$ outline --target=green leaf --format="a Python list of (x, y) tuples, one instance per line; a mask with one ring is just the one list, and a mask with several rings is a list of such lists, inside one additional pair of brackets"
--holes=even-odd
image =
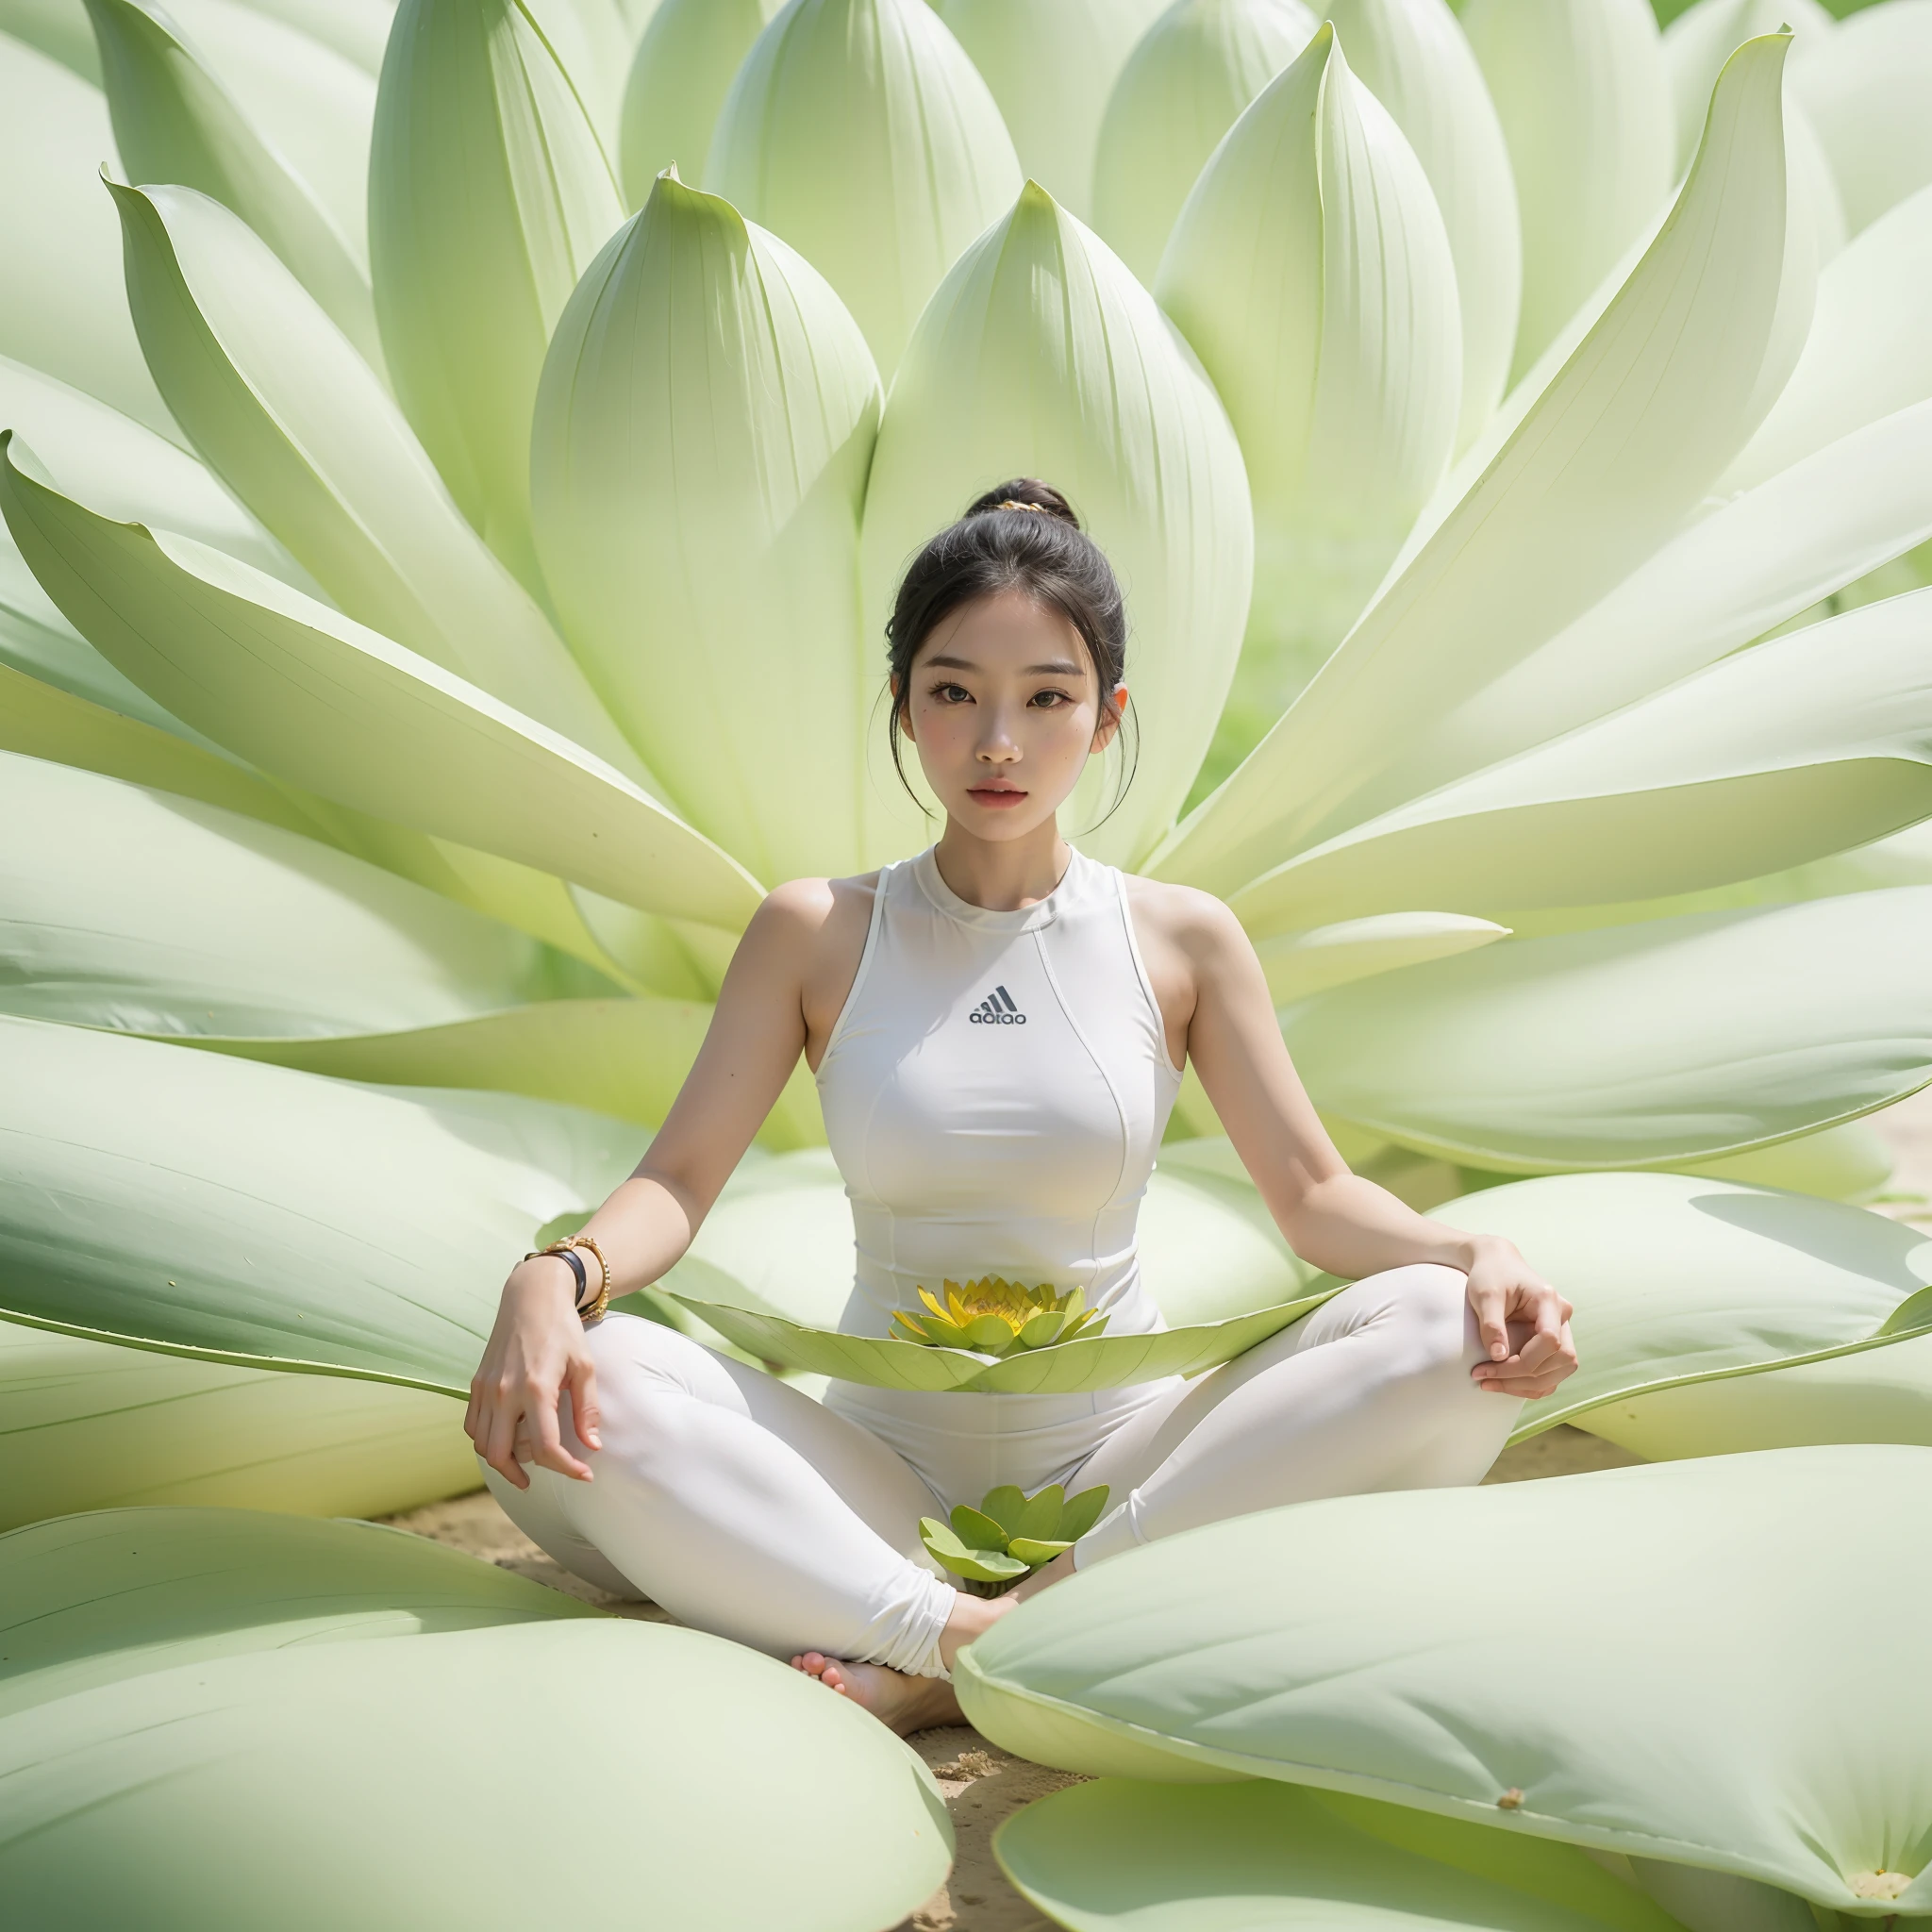
[(1835, 1200), (1867, 1203), (1879, 1195), (1892, 1178), (1895, 1157), (1871, 1116), (1736, 1155), (1685, 1166), (1680, 1171), (1759, 1186), (1775, 1187)]
[(538, 396), (531, 457), (532, 507), (540, 557), (561, 620), (609, 708), (694, 824), (764, 877), (848, 874), (862, 869), (865, 748), (875, 732), (878, 669), (858, 648), (858, 531), (880, 406), (878, 380), (863, 339), (828, 284), (792, 249), (743, 221), (730, 204), (665, 177), (586, 275), (558, 326)]
[(164, 437), (176, 433), (141, 355), (123, 290), (118, 226), (99, 179), (100, 167), (114, 157), (114, 138), (103, 94), (59, 63), (0, 31), (0, 95), (8, 104), (0, 122), (0, 180), (33, 184), (33, 192), (0, 195), (0, 253), (8, 271), (0, 279), (0, 353), (87, 391)]
[(1016, 1485), (1000, 1485), (989, 1491), (982, 1499), (981, 1509), (996, 1523), (1005, 1538), (1019, 1534), (1028, 1502), (1024, 1492)]
[(1175, 218), (1216, 145), (1253, 99), (1301, 52), (1316, 30), (1319, 18), (1298, 0), (1188, 0), (1171, 7), (1144, 35), (1125, 63), (1107, 103), (1096, 142), (1092, 225), (1143, 284), (1152, 285)]
[(252, 11), (277, 19), (344, 56), (373, 76), (378, 75), (394, 12), (394, 0), (245, 0)]
[(1524, 1407), (1516, 1440), (1649, 1390), (1780, 1369), (1780, 1365), (1862, 1350), (1932, 1326), (1932, 1306), (1912, 1305), (1932, 1276), (1932, 1246), (1922, 1234), (1868, 1211), (1800, 1194), (1679, 1174), (1593, 1174), (1530, 1180), (1480, 1191), (1430, 1210), (1452, 1226), (1505, 1236), (1574, 1303), (1579, 1369), (1552, 1394)]
[(1793, 74), (1792, 90), (1817, 129), (1843, 198), (1848, 224), (1855, 234), (1881, 217), (1888, 209), (1932, 180), (1932, 136), (1923, 111), (1925, 86), (1932, 75), (1932, 23), (1921, 8), (1876, 8), (1840, 23), (1811, 48)]
[(1578, 1418), (1576, 1424), (1651, 1461), (1837, 1442), (1932, 1443), (1932, 1337), (1918, 1333), (1876, 1347), (1808, 1360), (1755, 1374), (1668, 1387), (1606, 1404)]
[(1334, 987), (1395, 969), (1475, 949), (1508, 936), (1508, 928), (1462, 914), (1397, 911), (1262, 938), (1257, 947), (1274, 1000), (1281, 1007)]
[(744, 1350), (783, 1367), (888, 1388), (1019, 1393), (1072, 1393), (1201, 1372), (1243, 1352), (1305, 1315), (1339, 1290), (1339, 1282), (1271, 1308), (1141, 1335), (1091, 1334), (991, 1361), (982, 1354), (808, 1326), (763, 1311), (675, 1291), (675, 1299)]
[(1517, 333), (1523, 282), (1522, 242), (1515, 184), (1501, 124), (1469, 42), (1443, 0), (1339, 0), (1331, 14), (1340, 41), (1358, 79), (1390, 114), (1416, 154), (1439, 206), (1454, 260), (1461, 320), (1462, 375), (1457, 450), (1471, 443), (1502, 397)]
[(1643, 0), (1470, 0), (1461, 16), (1502, 124), (1516, 183), (1523, 234), (1523, 301), (1512, 378), (1529, 368), (1666, 203), (1674, 173), (1674, 133), (1669, 80), (1656, 19)]
[[(283, 158), (279, 140), (272, 146), (207, 60), (145, 0), (87, 0), (101, 51), (105, 88), (121, 158), (133, 178), (194, 188), (229, 208), (281, 258), (364, 357), (379, 367), (381, 358), (354, 182), (362, 158), (356, 149), (327, 199)], [(317, 48), (318, 62), (335, 58)]]
[(1020, 1537), (1012, 1539), (1008, 1545), (1009, 1553), (1023, 1561), (1030, 1568), (1041, 1568), (1073, 1546), (1070, 1540), (1042, 1539)]
[(532, 408), (547, 342), (575, 282), (623, 218), (622, 197), (590, 119), (557, 54), (522, 0), (404, 0), (388, 43), (371, 151), (370, 233), (376, 317), (398, 400), (463, 512), (529, 589), (541, 586), (528, 527), (528, 456)]
[(939, 0), (937, 10), (990, 87), (1027, 177), (1038, 182), (1081, 220), (1091, 222), (1095, 185), (1095, 158), (1101, 120), (1119, 75), (1142, 36), (1165, 11), (1166, 0), (1067, 0), (1043, 8), (1028, 0)]
[(340, 1376), (285, 1374), (194, 1360), (0, 1323), (0, 1406), (8, 1421), (0, 1438), (0, 1531), (45, 1518), (125, 1505), (202, 1504), (323, 1516), (375, 1516), (408, 1508), (475, 1488), (477, 1467), (458, 1406), (445, 1395)]
[(0, 32), (35, 49), (98, 89), (101, 78), (99, 56), (83, 0), (0, 0)]
[(1000, 1581), (1026, 1574), (1027, 1564), (1006, 1555), (1002, 1547), (980, 1548), (968, 1545), (952, 1528), (934, 1518), (921, 1518), (922, 1543), (940, 1565), (952, 1574), (977, 1582)]
[(1820, 275), (1815, 316), (1796, 367), (1766, 419), (1718, 486), (1725, 493), (1760, 483), (1839, 440), (1932, 396), (1932, 354), (1917, 323), (1932, 297), (1932, 186), (1908, 196), (1857, 237)]
[(1094, 1525), (1106, 1506), (1109, 1492), (1108, 1485), (1098, 1485), (1078, 1492), (1066, 1502), (1060, 1517), (1059, 1535), (1071, 1541), (1076, 1541)]
[[(1186, 794), (1206, 747), (1239, 649), (1251, 574), (1252, 521), (1239, 445), (1211, 384), (1167, 318), (1093, 235), (1034, 186), (966, 253), (923, 315), (885, 409), (868, 492), (862, 545), (867, 634), (878, 636), (907, 558), (988, 486), (1020, 474), (1048, 477), (1065, 491), (1124, 582), (1132, 586), (1131, 699), (1149, 724), (1133, 785), (1108, 822), (1081, 844), (1095, 855), (1129, 864), (1162, 830)], [(1062, 820), (1075, 832), (1098, 820), (1112, 801), (1118, 757), (1096, 759)]]
[(1926, 642), (1932, 636), (1932, 591), (1875, 603), (1724, 659), (1646, 700), (1345, 832), (1243, 887), (1228, 902), (1250, 931), (1262, 934), (1395, 910), (1425, 895), (1494, 919), (1529, 908), (1603, 904), (1667, 897), (1770, 873), (1865, 843), (1932, 815), (1932, 683), (1925, 678)]
[(1041, 1490), (1026, 1502), (1017, 1524), (1008, 1527), (1008, 1535), (1035, 1540), (1052, 1539), (1061, 1535), (1060, 1524), (1065, 1500), (1063, 1485), (1052, 1484)]
[[(1884, 1864), (1918, 1864), (1932, 1690), (1915, 1665), (1932, 1553), (1898, 1526), (1919, 1520), (1932, 1492), (1932, 1451), (1860, 1445), (1724, 1457), (1541, 1482), (1343, 1497), (1234, 1518), (1096, 1565), (1025, 1603), (960, 1654), (954, 1677), (968, 1720), (996, 1742), (1061, 1767), (1104, 1772), (1132, 1752), (1147, 1776), (1221, 1772), (1327, 1787), (1506, 1832), (1729, 1872), (1840, 1911), (1872, 1914), (1876, 1897), (1855, 1889)], [(1541, 1686), (1534, 1702), (1497, 1698), (1492, 1657), (1501, 1629), (1510, 1631), (1509, 1680)], [(1932, 1907), (1932, 1873), (1883, 1906), (1907, 1917)], [(1817, 1766), (1856, 1759), (1860, 1775), (1821, 1779)]]
[(675, 165), (686, 182), (701, 181), (719, 112), (740, 65), (769, 21), (780, 10), (785, 0), (666, 0), (656, 10), (636, 47), (621, 107), (622, 179), (627, 208), (642, 207), (658, 174)]
[(1229, 711), (1243, 751), (1272, 724), (1360, 612), (1447, 467), (1458, 422), (1462, 360), (1457, 271), (1428, 179), (1393, 119), (1352, 75), (1330, 25), (1245, 110), (1214, 152), (1174, 224), (1154, 289), (1215, 382), (1240, 439), (1256, 508), (1256, 592)]
[(1408, 797), (1411, 750), (1467, 698), (1536, 651), (1672, 536), (1758, 421), (1795, 348), (1785, 341), (1809, 299), (1803, 261), (1787, 270), (1780, 92), (1782, 41), (1753, 41), (1728, 63), (1713, 104), (1711, 128), (1672, 214), (1631, 275), (1564, 362), (1492, 451), (1486, 437), (1472, 454), (1481, 475), (1435, 524), (1424, 523), (1376, 600), (1291, 711), (1150, 862), (1158, 874), (1225, 892), (1291, 856), (1295, 849)]
[[(422, 1917), (539, 1919), (567, 1896), (592, 1913), (641, 1912), (656, 1924), (775, 1924), (819, 1932), (896, 1924), (941, 1883), (951, 1853), (952, 1832), (931, 1775), (887, 1728), (774, 1659), (693, 1631), (599, 1616), (566, 1596), (398, 1531), (215, 1510), (142, 1510), (86, 1516), (19, 1531), (0, 1545), (0, 1586), (13, 1671), (0, 1719), (0, 1774), (32, 1800), (10, 1808), (0, 1875), (10, 1907), (28, 1923), (332, 1925), (356, 1923), (378, 1892)], [(571, 1829), (531, 1831), (532, 1793), (475, 1774), (500, 1749), (538, 1758), (556, 1724), (567, 1725), (586, 1786), (570, 1803)], [(868, 1820), (868, 1857), (854, 1861), (838, 1829), (853, 1806)], [(405, 1816), (424, 1878), (397, 1877), (394, 1832)], [(639, 1820), (649, 1820), (650, 1857), (638, 1865)], [(755, 1733), (769, 1752), (747, 1757), (741, 1740)], [(802, 1763), (815, 1767), (814, 1789), (797, 1788)]]
[(0, 753), (0, 1009), (18, 1015), (149, 1034), (313, 1036), (447, 1024), (552, 991), (554, 962), (533, 940), (311, 839), (219, 808), (38, 759)]
[(889, 383), (926, 301), (969, 243), (1010, 204), (1024, 178), (991, 93), (939, 16), (920, 0), (798, 0), (773, 19), (747, 55), (718, 116), (703, 185), (799, 250), (830, 282), (862, 329), (882, 375)]
[(1919, 1089), (1932, 1070), (1932, 997), (1917, 961), (1932, 939), (1932, 890), (1906, 887), (1793, 905), (1699, 914), (1507, 942), (1321, 994), (1290, 1013), (1284, 1030), (1302, 1074), (1322, 1109), (1385, 1138), (1474, 1166), (1505, 1171), (1681, 1163), (1782, 1139), (1872, 1110)]
[(1682, 1932), (1674, 1921), (1574, 1848), (1361, 1799), (1267, 1783), (1214, 1788), (1148, 1785), (1109, 1778), (1054, 1792), (1007, 1820), (994, 1840), (1001, 1867), (1025, 1897), (1060, 1925), (1087, 1932), (1274, 1932), (1316, 1924), (1332, 1932)]
[(991, 1516), (963, 1504), (955, 1505), (949, 1515), (954, 1533), (980, 1553), (988, 1551), (1005, 1554), (1008, 1541), (1008, 1534), (1002, 1524)]
[(616, 157), (625, 83), (638, 36), (620, 0), (524, 0), (530, 17), (558, 59), (578, 96), (607, 155)]
[(27, 1324), (214, 1360), (360, 1375), (462, 1396), (481, 1352), (502, 1280), (545, 1221), (603, 1199), (642, 1151), (638, 1130), (593, 1116), (497, 1094), (391, 1093), (220, 1056), (46, 1023), (0, 1018), (8, 1077), (0, 1097), (0, 1312)]
[(204, 545), (99, 518), (0, 459), (0, 501), (14, 537), (62, 611), (109, 659), (175, 714), (269, 772), (357, 808), (558, 874), (644, 909), (739, 929), (758, 902), (756, 882), (722, 852), (596, 757), (406, 649)]
[[(130, 300), (144, 350), (175, 416), (209, 466), (281, 538), (341, 610), (584, 744), (637, 779), (642, 770), (541, 612), (465, 522), (394, 403), (348, 342), (255, 236), (218, 204), (181, 189), (114, 190), (123, 219)], [(165, 512), (157, 520), (168, 529), (182, 527)]]

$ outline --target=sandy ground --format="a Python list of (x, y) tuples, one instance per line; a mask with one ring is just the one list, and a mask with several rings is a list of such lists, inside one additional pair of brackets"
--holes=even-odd
[[(957, 1860), (947, 1885), (891, 1932), (1055, 1932), (1055, 1928), (1009, 1886), (991, 1853), (991, 1837), (1001, 1820), (1032, 1801), (1078, 1779), (1009, 1756), (966, 1726), (928, 1729), (908, 1740), (936, 1774), (946, 1794), (958, 1839)], [(653, 1605), (619, 1603), (564, 1573), (517, 1531), (486, 1491), (392, 1518), (398, 1525), (441, 1541), (623, 1615), (652, 1621), (672, 1621)], [(1932, 1090), (1876, 1118), (1898, 1160), (1897, 1190), (1916, 1190), (1920, 1198), (1886, 1204), (1880, 1210), (1932, 1228)], [(1489, 1482), (1530, 1480), (1628, 1464), (1637, 1458), (1575, 1428), (1561, 1426), (1505, 1453)]]

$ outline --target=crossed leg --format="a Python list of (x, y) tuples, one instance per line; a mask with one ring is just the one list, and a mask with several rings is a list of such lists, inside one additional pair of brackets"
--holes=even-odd
[[(603, 1450), (586, 1451), (563, 1411), (565, 1441), (595, 1472), (587, 1484), (535, 1467), (522, 1491), (486, 1469), (486, 1480), (512, 1520), (566, 1569), (621, 1593), (642, 1592), (687, 1624), (791, 1660), (906, 1730), (958, 1715), (944, 1681), (949, 1653), (1015, 1602), (965, 1597), (937, 1574), (918, 1543), (918, 1518), (944, 1514), (942, 1502), (894, 1449), (851, 1420), (661, 1325), (618, 1314), (591, 1330), (598, 1373)], [(1468, 1375), (1480, 1352), (1460, 1273), (1419, 1265), (1367, 1277), (1268, 1342), (1138, 1412), (1077, 1468), (1072, 1485), (1109, 1484), (1111, 1508), (1074, 1551), (1027, 1582), (1032, 1589), (1138, 1544), (1220, 1518), (1324, 1495), (1478, 1482), (1499, 1453), (1522, 1404), (1480, 1390)]]

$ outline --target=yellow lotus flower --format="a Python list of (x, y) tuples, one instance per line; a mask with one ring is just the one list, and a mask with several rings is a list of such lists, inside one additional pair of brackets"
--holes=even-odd
[(990, 1275), (963, 1284), (943, 1280), (943, 1304), (922, 1285), (917, 1291), (928, 1312), (895, 1311), (893, 1334), (928, 1345), (966, 1348), (997, 1356), (1071, 1340), (1080, 1333), (1097, 1334), (1106, 1324), (1107, 1316), (1084, 1310), (1084, 1292), (1078, 1287), (1060, 1293), (1044, 1284), (1029, 1289), (998, 1276)]

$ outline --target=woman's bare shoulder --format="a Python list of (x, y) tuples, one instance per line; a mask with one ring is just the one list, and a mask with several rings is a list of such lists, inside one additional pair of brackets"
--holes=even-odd
[(1238, 920), (1225, 904), (1212, 894), (1192, 887), (1125, 874), (1127, 895), (1137, 932), (1143, 938), (1151, 936), (1176, 946), (1196, 959), (1208, 957), (1236, 942), (1245, 943), (1245, 937)]
[(848, 955), (856, 960), (868, 929), (880, 875), (877, 872), (847, 878), (802, 877), (786, 882), (770, 891), (748, 926), (744, 941), (758, 952), (782, 955), (805, 976), (829, 963), (836, 970)]

